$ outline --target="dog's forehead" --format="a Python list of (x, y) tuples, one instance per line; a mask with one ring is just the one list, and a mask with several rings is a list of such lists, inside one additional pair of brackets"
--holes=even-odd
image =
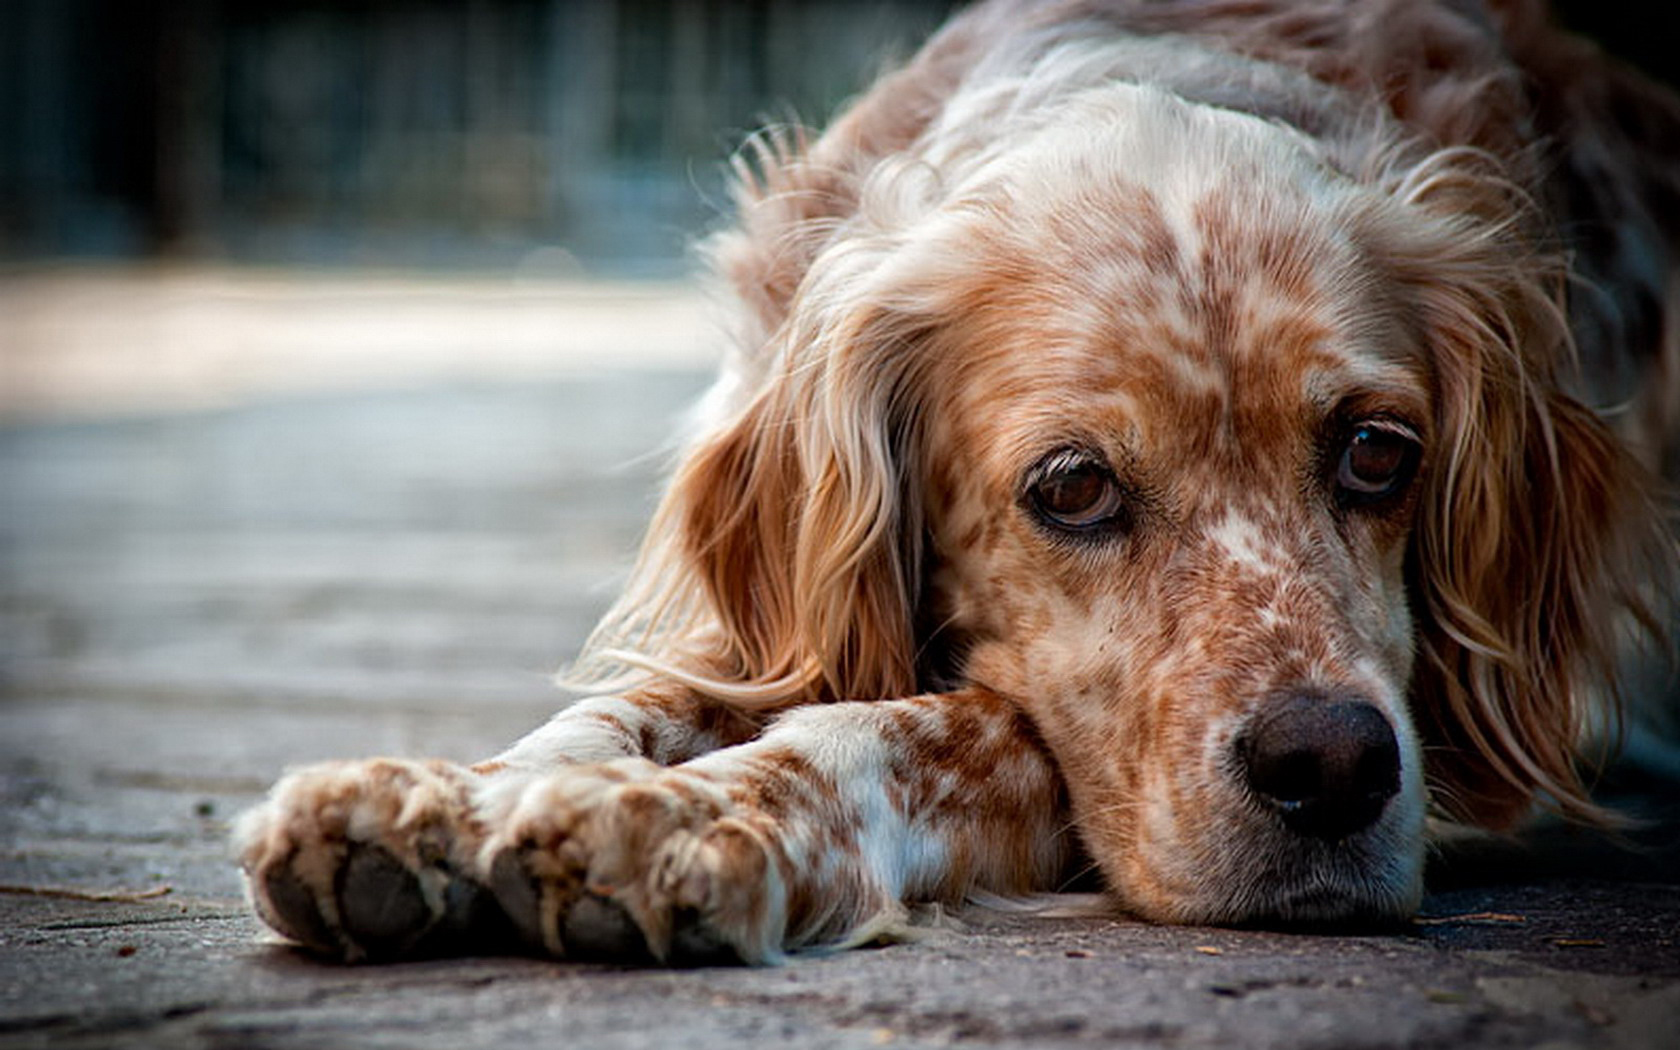
[(1013, 253), (1013, 260), (983, 259), (973, 270), (967, 299), (954, 344), (968, 379), (952, 387), (955, 419), (983, 420), (1011, 458), (1071, 427), (1123, 434), (1128, 444), (1169, 454), (1236, 434), (1251, 446), (1314, 433), (1342, 400), (1358, 395), (1384, 397), (1400, 411), (1422, 414), (1425, 388), (1410, 335), (1360, 251), (1335, 226), (1336, 209), (1295, 188), (1247, 184), (1235, 177), (1205, 180), (1193, 194), (1111, 178), (1100, 193), (1046, 192), (1044, 201), (1022, 203), (1006, 236), (976, 239), (984, 251)]

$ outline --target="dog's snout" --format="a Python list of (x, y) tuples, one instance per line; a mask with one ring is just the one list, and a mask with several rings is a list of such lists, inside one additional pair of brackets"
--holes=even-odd
[(1373, 824), (1400, 787), (1400, 754), (1397, 740), (1388, 719), (1368, 701), (1330, 698), (1316, 693), (1296, 693), (1278, 697), (1268, 703), (1237, 743), (1237, 755), (1247, 786), (1297, 833), (1326, 840), (1340, 840)]

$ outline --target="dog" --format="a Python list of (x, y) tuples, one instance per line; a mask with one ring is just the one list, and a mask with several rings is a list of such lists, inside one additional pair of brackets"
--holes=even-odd
[(306, 948), (348, 960), (514, 949), (565, 957), (769, 963), (794, 950), (879, 938), (913, 902), (1034, 894), (1094, 870), (1117, 909), (1162, 923), (1269, 924), (1402, 921), (1419, 906), (1430, 830), (1448, 823), (1504, 830), (1539, 809), (1599, 822), (1579, 771), (1588, 730), (1614, 724), (1618, 674), (1642, 629), (1663, 640), (1675, 557), (1657, 486), (1680, 467), (1680, 103), (1519, 0), (990, 0), (959, 15), (817, 137), (786, 129), (761, 133), (739, 154), (737, 223), (710, 242), (710, 259), (737, 302), (734, 354), (666, 489), (628, 587), (571, 670), (592, 692), (496, 758), (475, 766), (386, 758), (292, 771), (236, 828), (237, 851), (257, 914)]

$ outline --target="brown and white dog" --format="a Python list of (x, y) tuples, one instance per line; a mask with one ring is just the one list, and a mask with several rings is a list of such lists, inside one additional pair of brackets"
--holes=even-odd
[(960, 16), (814, 141), (795, 131), (762, 135), (740, 161), (739, 226), (714, 242), (714, 260), (739, 301), (738, 352), (654, 519), (633, 582), (577, 667), (597, 689), (494, 760), (473, 767), (389, 759), (294, 771), (238, 826), (238, 847), (256, 909), (279, 932), (346, 959), (527, 945), (550, 954), (771, 961), (790, 949), (873, 937), (908, 902), (1047, 890), (1093, 865), (1119, 907), (1163, 922), (1230, 923), (1404, 918), (1419, 904), (1428, 817), (1503, 829), (1539, 805), (1593, 820), (1576, 764), (1638, 623), (1662, 632), (1675, 553), (1660, 524), (1653, 479), (1680, 466), (1680, 104), (1584, 43), (1550, 29), (1534, 3), (1464, 0), (995, 0)]

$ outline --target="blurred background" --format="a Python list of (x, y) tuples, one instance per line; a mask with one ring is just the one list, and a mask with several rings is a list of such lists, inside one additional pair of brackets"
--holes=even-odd
[(570, 263), (597, 274), (667, 276), (682, 269), (685, 242), (723, 209), (722, 161), (747, 133), (767, 120), (821, 120), (896, 54), (901, 57), (954, 5), (947, 0), (7, 0), (0, 54), (0, 236), (6, 256), (213, 258), (258, 263), (557, 269)]
[[(526, 269), (640, 276), (682, 273), (685, 243), (724, 209), (721, 161), (755, 126), (796, 116), (818, 126), (871, 75), (907, 51), (956, 4), (941, 0), (7, 0), (0, 7), (0, 258), (161, 258), (271, 264)], [(1564, 20), (1660, 75), (1670, 75), (1677, 18), (1662, 5), (1621, 5), (1565, 0), (1556, 6)]]
[[(199, 403), (266, 390), (485, 373), (504, 378), (618, 358), (716, 355), (716, 343), (692, 328), (693, 242), (728, 218), (727, 159), (749, 133), (770, 121), (821, 124), (874, 74), (904, 56), (950, 12), (952, 0), (0, 0), (0, 411), (9, 417)], [(652, 290), (661, 282), (674, 319), (691, 330), (651, 340), (645, 312), (604, 307), (589, 317), (573, 317), (575, 292)]]
[[(845, 99), (916, 44), (955, 5), (935, 0), (0, 0), (0, 884), (142, 885), (159, 880), (212, 895), (236, 895), (221, 824), (290, 762), (380, 752), (482, 758), (537, 723), (561, 701), (547, 682), (610, 600), (647, 519), (668, 436), (719, 358), (718, 327), (693, 279), (691, 241), (726, 218), (725, 158), (766, 120), (822, 124)], [(1666, 8), (1569, 0), (1565, 18), (1672, 83), (1676, 15)]]

